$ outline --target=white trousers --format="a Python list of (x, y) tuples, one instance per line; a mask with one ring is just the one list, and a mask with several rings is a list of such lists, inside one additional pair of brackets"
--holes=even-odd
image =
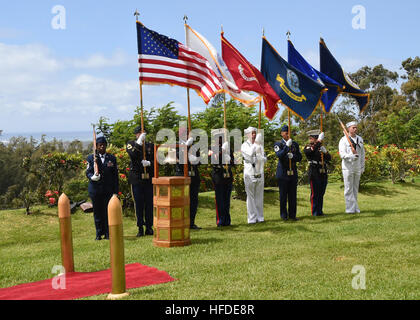
[(346, 213), (361, 213), (358, 205), (358, 195), (361, 173), (347, 170), (342, 170), (344, 182), (344, 195), (346, 206)]
[(244, 180), (245, 188), (247, 195), (247, 202), (246, 200), (247, 208), (247, 215), (248, 223), (264, 222), (263, 208), (264, 188), (264, 178), (254, 179), (247, 175), (244, 175)]

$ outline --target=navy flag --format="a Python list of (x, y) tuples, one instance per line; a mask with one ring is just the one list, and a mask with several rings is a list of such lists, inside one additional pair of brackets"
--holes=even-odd
[(294, 113), (304, 120), (308, 119), (313, 113), (319, 103), (325, 87), (304, 74), (284, 60), (263, 36), (262, 52), (261, 72), (267, 81), (281, 99), (281, 103), (288, 107)]
[(359, 86), (352, 81), (348, 75), (334, 57), (329, 50), (326, 45), (323, 39), (321, 37), (320, 42), (320, 66), (321, 72), (338, 82), (344, 86), (343, 93), (347, 93), (354, 97), (359, 105), (359, 110), (361, 114), (369, 103), (370, 95), (359, 88)]
[(321, 72), (312, 67), (295, 48), (290, 40), (288, 42), (288, 62), (302, 72), (313, 79), (326, 87), (329, 91), (324, 92), (321, 99), (322, 104), (326, 113), (330, 112), (335, 101), (339, 94), (343, 89), (343, 85), (337, 82)]

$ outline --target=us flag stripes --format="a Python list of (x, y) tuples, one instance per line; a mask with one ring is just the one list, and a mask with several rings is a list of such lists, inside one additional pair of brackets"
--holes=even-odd
[(223, 90), (222, 86), (216, 74), (212, 69), (208, 61), (198, 53), (190, 49), (176, 40), (160, 34), (147, 28), (137, 21), (138, 55), (139, 53), (139, 79), (141, 83), (150, 84), (165, 84), (181, 86), (195, 90), (203, 99), (206, 105), (212, 97)]

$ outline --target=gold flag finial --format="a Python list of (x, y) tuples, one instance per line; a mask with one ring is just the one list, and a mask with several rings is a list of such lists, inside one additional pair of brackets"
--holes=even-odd
[(183, 18), (185, 24), (187, 24), (188, 16), (185, 14)]

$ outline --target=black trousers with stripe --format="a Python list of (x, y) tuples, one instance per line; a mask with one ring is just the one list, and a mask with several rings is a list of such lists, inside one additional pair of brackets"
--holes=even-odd
[(312, 216), (319, 216), (323, 215), (323, 199), (326, 191), (328, 180), (327, 178), (311, 178), (310, 180), (311, 192), (310, 198), (311, 204), (311, 210)]

